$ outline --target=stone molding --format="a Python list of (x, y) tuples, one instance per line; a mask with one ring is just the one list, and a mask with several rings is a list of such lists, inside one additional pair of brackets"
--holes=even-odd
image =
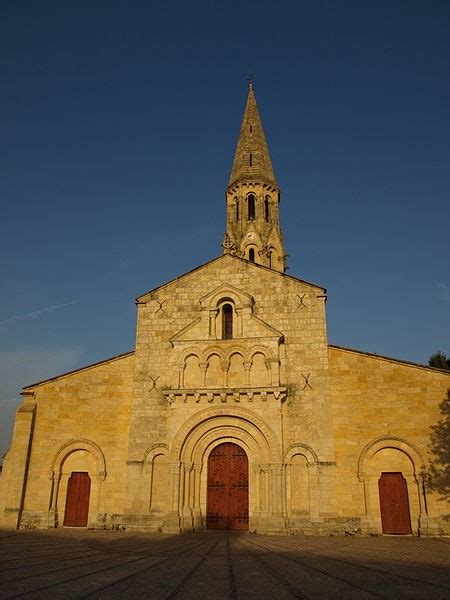
[(51, 465), (49, 475), (50, 479), (54, 478), (56, 472), (59, 472), (68, 455), (80, 450), (88, 451), (95, 457), (97, 464), (99, 477), (105, 480), (106, 474), (106, 462), (105, 457), (100, 447), (94, 442), (88, 439), (74, 439), (69, 441), (62, 446), (60, 448), (54, 457)]
[[(218, 405), (203, 409), (185, 421), (173, 438), (173, 442), (171, 446), (171, 456), (177, 459), (181, 456), (183, 447), (195, 431), (204, 424), (208, 428), (213, 428), (213, 425), (220, 422), (222, 427), (237, 426), (245, 432), (250, 427), (261, 434), (261, 444), (265, 440), (272, 461), (281, 459), (281, 449), (277, 437), (269, 425), (260, 417), (252, 411), (239, 405), (232, 405), (228, 406)], [(221, 421), (224, 417), (225, 421)]]
[(160, 390), (171, 407), (178, 402), (187, 403), (185, 402), (205, 403), (209, 404), (214, 403), (228, 403), (251, 402), (257, 401), (260, 402), (276, 402), (285, 403), (287, 396), (287, 387), (250, 387), (252, 388), (242, 387), (243, 388), (183, 389), (166, 389)]
[(366, 477), (366, 462), (369, 460), (379, 451), (386, 448), (392, 448), (400, 451), (407, 455), (412, 462), (415, 474), (420, 473), (426, 470), (425, 462), (418, 448), (407, 440), (396, 436), (386, 435), (377, 438), (368, 443), (361, 452), (358, 462), (358, 466), (357, 475), (360, 482), (364, 481)]

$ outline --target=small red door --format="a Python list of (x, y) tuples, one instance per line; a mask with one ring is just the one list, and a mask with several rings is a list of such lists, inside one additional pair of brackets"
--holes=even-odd
[(207, 509), (207, 529), (248, 529), (248, 459), (244, 450), (239, 446), (233, 443), (223, 443), (213, 449), (208, 459), (208, 486)]
[(382, 526), (382, 532), (388, 534), (412, 534), (407, 483), (401, 472), (383, 472), (378, 482), (380, 507)]
[(88, 520), (91, 481), (88, 472), (72, 472), (68, 481), (65, 512), (63, 526), (82, 527), (87, 526)]

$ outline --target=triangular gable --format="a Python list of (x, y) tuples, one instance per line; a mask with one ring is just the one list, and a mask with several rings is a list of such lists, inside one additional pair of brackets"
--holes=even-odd
[(217, 262), (226, 260), (239, 261), (256, 269), (262, 269), (270, 272), (275, 276), (287, 278), (297, 282), (302, 283), (315, 288), (324, 294), (326, 293), (326, 289), (324, 287), (282, 272), (277, 271), (268, 267), (258, 264), (230, 254), (224, 254), (209, 261), (173, 279), (142, 294), (136, 298), (136, 303), (138, 304), (146, 301), (146, 297), (154, 293), (203, 269), (207, 268), (211, 265)]

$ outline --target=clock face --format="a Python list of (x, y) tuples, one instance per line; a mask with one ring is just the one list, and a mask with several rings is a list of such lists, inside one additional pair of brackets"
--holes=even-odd
[(248, 232), (250, 233), (247, 233), (247, 238), (249, 239), (253, 239), (255, 236), (256, 235), (252, 232)]

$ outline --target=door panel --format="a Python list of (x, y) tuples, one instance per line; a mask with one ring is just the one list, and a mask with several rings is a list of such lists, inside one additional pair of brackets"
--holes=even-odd
[(68, 481), (65, 512), (63, 526), (82, 527), (87, 526), (88, 520), (91, 481), (88, 472), (72, 472)]
[(231, 443), (223, 443), (213, 449), (208, 460), (208, 487), (207, 510), (207, 529), (248, 529), (248, 460), (245, 451), (238, 445)]
[(388, 534), (412, 534), (407, 483), (402, 473), (382, 473), (378, 482), (382, 528), (382, 532)]

